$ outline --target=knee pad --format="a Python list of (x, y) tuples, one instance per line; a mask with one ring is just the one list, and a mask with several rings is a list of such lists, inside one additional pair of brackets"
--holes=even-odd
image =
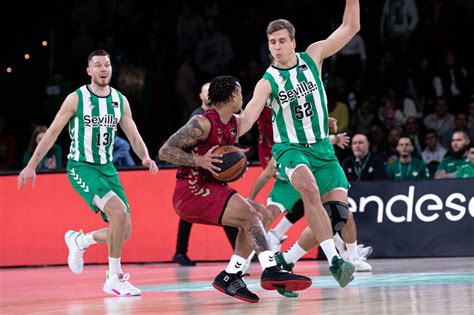
[(324, 207), (331, 221), (331, 224), (333, 229), (333, 233), (340, 231), (347, 221), (349, 213), (348, 205), (342, 202), (338, 201), (330, 201), (323, 204)]

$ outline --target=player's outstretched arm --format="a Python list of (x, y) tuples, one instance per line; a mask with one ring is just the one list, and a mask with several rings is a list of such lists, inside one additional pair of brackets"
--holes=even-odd
[(23, 184), (26, 187), (28, 179), (32, 179), (32, 186), (35, 187), (36, 173), (35, 171), (37, 166), (56, 141), (59, 134), (75, 113), (77, 109), (78, 97), (76, 93), (71, 93), (65, 99), (54, 119), (36, 148), (26, 167), (21, 171), (16, 182), (19, 190)]
[(156, 174), (158, 172), (158, 168), (155, 161), (150, 158), (148, 150), (140, 134), (132, 117), (132, 115), (129, 102), (125, 96), (123, 96), (123, 115), (120, 121), (120, 125), (131, 145), (133, 150), (141, 160), (143, 166), (146, 166), (152, 174)]
[(260, 79), (256, 86), (254, 90), (253, 97), (246, 106), (244, 111), (238, 116), (239, 127), (238, 136), (240, 137), (249, 131), (258, 118), (271, 94), (271, 87), (269, 82), (265, 79)]
[(327, 39), (313, 43), (307, 48), (307, 52), (318, 65), (326, 58), (331, 56), (336, 53), (346, 45), (357, 33), (360, 29), (360, 15), (359, 0), (346, 0), (346, 3), (342, 23)]

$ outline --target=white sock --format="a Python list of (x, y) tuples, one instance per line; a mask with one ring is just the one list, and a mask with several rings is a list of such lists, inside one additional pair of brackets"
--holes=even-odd
[(97, 244), (98, 243), (94, 240), (93, 235), (94, 232), (90, 232), (85, 234), (81, 234), (76, 238), (76, 242), (79, 247), (84, 249), (89, 247), (89, 246), (93, 244)]
[(303, 256), (308, 252), (306, 251), (302, 248), (301, 247), (297, 241), (290, 249), (283, 253), (284, 260), (288, 263), (295, 263)]
[(282, 219), (273, 230), (275, 235), (280, 239), (284, 236), (288, 229), (292, 227), (293, 223), (291, 222), (284, 216)]
[(337, 249), (340, 254), (342, 254), (345, 250), (345, 245), (344, 241), (339, 234), (340, 233), (336, 233), (333, 237), (336, 249)]
[(231, 260), (230, 260), (228, 265), (225, 270), (226, 272), (231, 274), (235, 274), (238, 272), (243, 270), (244, 265), (246, 261), (246, 259), (240, 256), (236, 255), (232, 255)]
[(332, 239), (328, 239), (320, 243), (320, 246), (325, 254), (329, 263), (329, 265), (332, 265), (332, 260), (334, 256), (340, 257), (337, 252), (335, 247), (334, 240), (334, 239), (330, 238)]
[(357, 241), (351, 244), (347, 243), (346, 244), (347, 250), (350, 258), (352, 259), (356, 259), (358, 258), (357, 247)]
[(266, 251), (261, 252), (258, 256), (259, 261), (262, 267), (262, 269), (267, 269), (265, 268), (276, 266), (276, 261), (274, 257), (274, 253), (270, 250), (266, 250)]
[(109, 265), (109, 270), (110, 274), (116, 275), (121, 274), (123, 273), (121, 268), (121, 264), (120, 259), (122, 258), (118, 258), (108, 257)]

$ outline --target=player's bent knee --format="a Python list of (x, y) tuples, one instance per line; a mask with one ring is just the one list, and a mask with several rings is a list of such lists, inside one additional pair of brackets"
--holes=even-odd
[(348, 207), (348, 205), (342, 202), (338, 201), (330, 201), (323, 204), (324, 207), (331, 221), (332, 228), (334, 233), (340, 231), (346, 223), (350, 214)]

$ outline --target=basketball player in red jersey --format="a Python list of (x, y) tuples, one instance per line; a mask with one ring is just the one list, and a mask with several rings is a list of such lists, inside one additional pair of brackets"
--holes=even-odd
[(225, 184), (214, 179), (212, 175), (219, 171), (220, 155), (212, 153), (217, 146), (231, 145), (237, 142), (239, 134), (239, 119), (234, 113), (241, 111), (242, 101), (241, 86), (236, 78), (229, 76), (221, 76), (212, 80), (209, 89), (209, 99), (213, 108), (205, 113), (194, 117), (167, 140), (159, 152), (160, 159), (179, 165), (173, 200), (175, 210), (180, 217), (190, 222), (212, 225), (226, 225), (240, 228), (234, 253), (226, 269), (215, 278), (213, 285), (217, 290), (239, 299), (249, 302), (258, 302), (258, 296), (248, 290), (242, 279), (242, 269), (251, 251), (255, 250), (262, 266), (261, 285), (264, 289), (271, 290), (282, 288), (289, 290), (301, 290), (309, 287), (312, 282), (310, 278), (286, 272), (277, 266), (268, 242), (264, 226), (267, 213), (263, 206), (247, 199)]

